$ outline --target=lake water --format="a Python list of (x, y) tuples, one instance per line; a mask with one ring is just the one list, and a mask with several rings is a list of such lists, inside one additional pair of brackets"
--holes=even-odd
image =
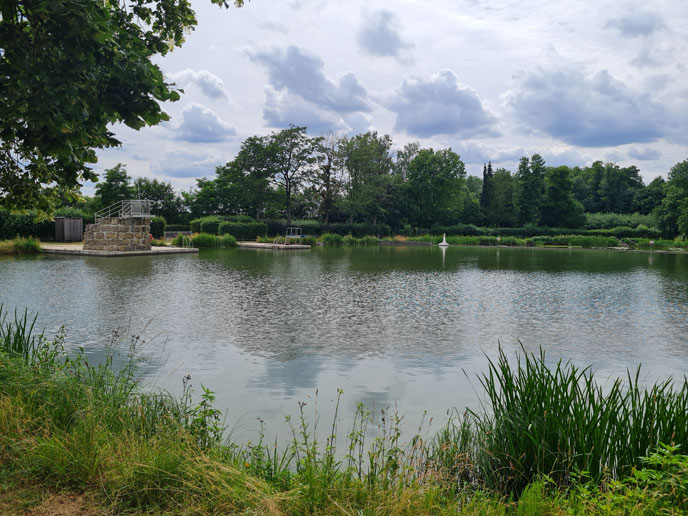
[[(485, 369), (486, 357), (495, 358), (499, 343), (511, 356), (522, 346), (534, 352), (541, 346), (552, 360), (562, 358), (595, 369), (601, 381), (643, 364), (642, 377), (649, 381), (688, 373), (688, 256), (624, 252), (460, 247), (383, 246), (351, 249), (314, 248), (310, 251), (277, 251), (244, 249), (204, 251), (197, 255), (116, 258), (43, 256), (24, 258), (0, 257), (0, 304), (38, 314), (38, 325), (52, 335), (64, 324), (69, 348), (82, 347), (93, 360), (99, 360), (114, 340), (115, 349), (126, 350), (130, 335), (139, 335), (149, 384), (179, 393), (183, 376), (190, 373), (197, 392), (201, 383), (217, 393), (217, 406), (228, 411), (227, 422), (237, 438), (252, 439), (261, 418), (273, 434), (287, 436), (284, 415), (298, 413), (298, 401), (306, 401), (311, 412), (317, 403), (322, 421), (332, 416), (337, 389), (343, 389), (340, 415), (348, 422), (359, 401), (374, 408), (397, 407), (414, 426), (425, 412), (436, 420), (445, 418), (448, 409), (479, 406), (477, 373)], [(116, 329), (123, 337), (112, 339)]]

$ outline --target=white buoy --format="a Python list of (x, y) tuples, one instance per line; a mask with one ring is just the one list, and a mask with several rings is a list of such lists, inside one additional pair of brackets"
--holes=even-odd
[(438, 244), (438, 245), (442, 247), (446, 247), (450, 245), (446, 242), (446, 233), (444, 233), (442, 242)]

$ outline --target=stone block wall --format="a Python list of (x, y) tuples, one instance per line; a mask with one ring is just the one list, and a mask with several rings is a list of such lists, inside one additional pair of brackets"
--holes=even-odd
[(87, 225), (84, 234), (83, 250), (120, 251), (142, 251), (151, 249), (150, 232), (150, 218), (118, 218), (114, 217), (100, 219), (94, 224)]

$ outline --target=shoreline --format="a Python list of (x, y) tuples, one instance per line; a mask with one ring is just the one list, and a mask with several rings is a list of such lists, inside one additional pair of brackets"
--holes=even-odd
[[(449, 244), (446, 247), (494, 248), (503, 249), (551, 250), (589, 251), (625, 252), (653, 254), (672, 254), (683, 255), (688, 254), (688, 250), (652, 250), (624, 248), (609, 248), (570, 246), (521, 246), (499, 245), (450, 244)], [(400, 242), (388, 240), (381, 240), (377, 245), (402, 246), (416, 246), (439, 247), (438, 244), (420, 241), (410, 241)]]

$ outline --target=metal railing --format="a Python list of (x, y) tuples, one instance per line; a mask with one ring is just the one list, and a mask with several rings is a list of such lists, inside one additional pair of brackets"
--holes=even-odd
[(151, 216), (150, 210), (151, 206), (151, 200), (124, 200), (113, 204), (99, 211), (95, 215), (96, 222), (102, 218), (118, 217), (121, 218), (150, 218)]

